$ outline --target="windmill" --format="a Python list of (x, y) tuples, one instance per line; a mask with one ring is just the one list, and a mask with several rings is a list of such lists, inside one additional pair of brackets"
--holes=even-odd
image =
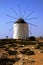
[[(16, 12), (14, 13), (18, 16), (16, 17), (8, 15), (7, 16), (11, 18), (13, 18), (17, 20), (18, 21), (14, 22), (13, 27), (13, 39), (27, 39), (29, 36), (29, 24), (35, 26), (36, 28), (36, 25), (29, 23), (28, 23), (24, 20), (28, 20), (31, 19), (29, 20), (36, 19), (37, 19), (37, 17), (33, 18), (28, 18), (28, 16), (32, 15), (32, 12), (25, 17), (24, 18), (25, 13), (25, 11), (23, 16), (22, 17), (22, 13), (20, 9), (19, 7), (19, 9), (21, 16), (20, 18), (18, 14), (15, 10), (16, 9), (11, 8), (13, 12)], [(9, 23), (9, 22), (8, 21), (8, 23)]]

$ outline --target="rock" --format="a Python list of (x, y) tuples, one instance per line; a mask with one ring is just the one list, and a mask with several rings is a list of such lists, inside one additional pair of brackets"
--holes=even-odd
[(7, 53), (2, 53), (1, 59), (2, 58), (7, 58), (9, 54)]
[(24, 45), (20, 45), (17, 47), (24, 47)]
[(37, 45), (36, 44), (35, 49), (40, 49), (40, 47), (41, 46)]
[(19, 52), (15, 51), (10, 51), (12, 50), (8, 51), (8, 54), (11, 55), (15, 55)]
[(9, 62), (7, 62), (6, 65), (13, 65), (13, 63)]
[(43, 50), (41, 50), (40, 53), (43, 53)]
[(31, 50), (29, 48), (24, 48), (23, 50), (27, 51)]
[(9, 50), (14, 51), (14, 48), (12, 47), (10, 47)]
[(32, 52), (30, 49), (25, 49), (22, 51), (20, 51), (22, 54), (33, 55), (35, 54), (33, 50)]
[(29, 59), (28, 57), (28, 62), (31, 63), (35, 62), (35, 60), (34, 59), (30, 57)]

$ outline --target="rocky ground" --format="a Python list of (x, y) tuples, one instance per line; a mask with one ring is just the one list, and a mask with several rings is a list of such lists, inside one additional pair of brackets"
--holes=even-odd
[(34, 44), (29, 45), (31, 44), (27, 45), (29, 44), (26, 45), (22, 43), (23, 44), (17, 43), (13, 43), (9, 44), (6, 44), (0, 45), (0, 65), (43, 65), (43, 42), (42, 45), (36, 44), (32, 45)]

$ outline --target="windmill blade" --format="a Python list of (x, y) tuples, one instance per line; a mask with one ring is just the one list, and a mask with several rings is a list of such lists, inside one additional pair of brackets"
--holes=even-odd
[(30, 20), (39, 19), (36, 17), (34, 18), (29, 18), (24, 20)]
[(27, 6), (24, 11), (23, 18), (26, 18), (24, 17), (25, 15), (27, 10)]
[[(9, 31), (12, 31), (13, 29), (12, 27)], [(16, 27), (16, 26), (15, 25), (15, 27)], [(14, 30), (14, 31), (15, 31), (16, 30)]]
[(28, 14), (25, 18), (26, 19), (32, 15), (34, 13), (32, 12)]
[(15, 22), (13, 21), (9, 21), (11, 22), (6, 22), (6, 24), (13, 23)]
[(14, 13), (17, 13), (15, 14), (19, 17), (18, 13), (14, 10), (16, 9), (10, 8), (12, 9)]
[(9, 18), (19, 19), (15, 17), (7, 14), (6, 16), (11, 17)]
[(21, 10), (20, 5), (18, 6), (20, 14), (20, 18), (22, 18), (22, 14)]
[(27, 23), (35, 27), (39, 27), (38, 26), (31, 23)]
[(30, 35), (32, 35), (32, 32), (30, 30)]
[(13, 28), (9, 30), (10, 31), (14, 30), (13, 29)]

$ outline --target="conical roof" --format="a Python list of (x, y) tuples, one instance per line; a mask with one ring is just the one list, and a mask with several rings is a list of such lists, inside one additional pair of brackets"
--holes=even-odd
[(21, 18), (19, 19), (14, 23), (27, 23)]

